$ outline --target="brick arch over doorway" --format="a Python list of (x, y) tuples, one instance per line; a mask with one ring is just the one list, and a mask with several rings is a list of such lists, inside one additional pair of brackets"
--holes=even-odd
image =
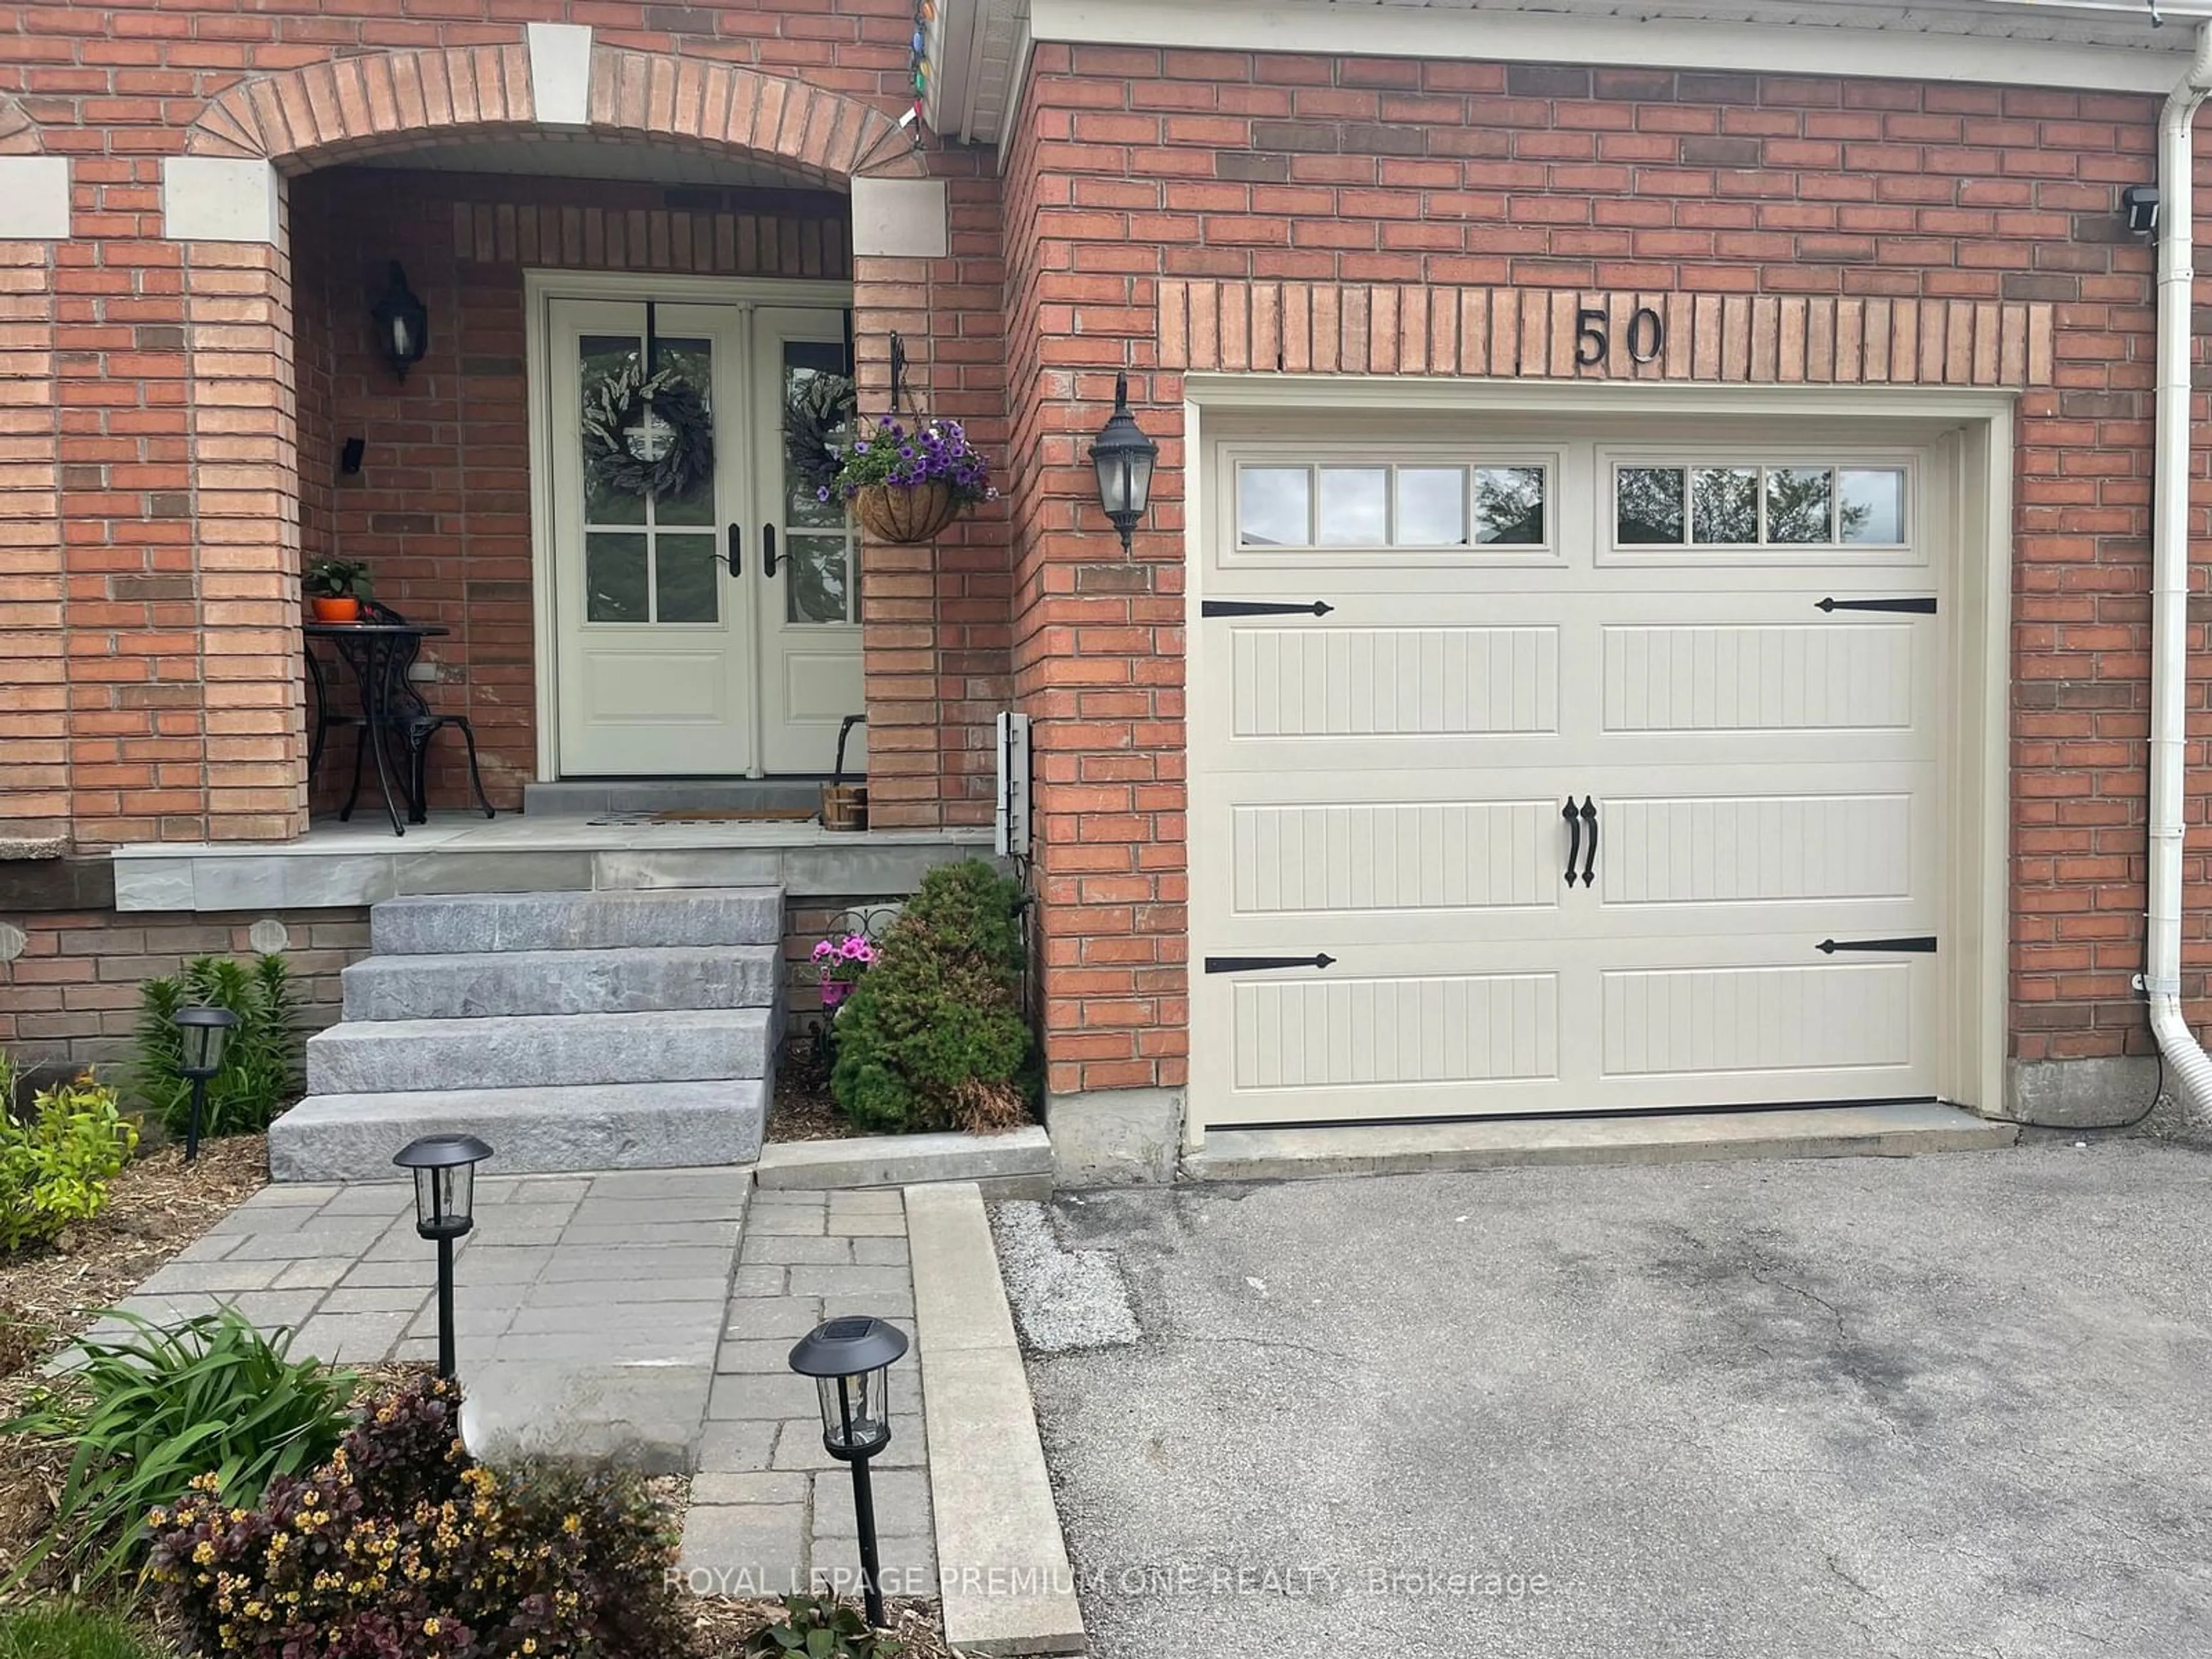
[[(241, 82), (211, 102), (186, 135), (188, 154), (269, 160), (288, 174), (428, 143), (542, 131), (528, 48), (514, 45), (398, 51), (346, 57)], [(746, 155), (840, 188), (855, 173), (918, 176), (927, 171), (921, 156), (894, 143), (896, 124), (878, 108), (841, 94), (731, 65), (616, 47), (594, 46), (591, 52), (587, 132), (602, 137), (678, 141)]]
[[(944, 258), (858, 258), (854, 262), (854, 334), (864, 408), (884, 400), (891, 330), (904, 335), (909, 392), (984, 435), (1003, 429), (997, 293), (997, 181), (964, 155), (912, 148), (884, 111), (855, 99), (743, 68), (623, 48), (593, 47), (582, 125), (543, 122), (529, 46), (518, 44), (356, 55), (241, 82), (210, 104), (185, 135), (186, 155), (210, 161), (264, 161), (289, 178), (360, 158), (488, 137), (576, 136), (698, 149), (760, 161), (842, 191), (854, 177), (944, 176), (975, 233)], [(297, 631), (301, 553), (300, 448), (289, 254), (282, 244), (196, 240), (182, 245), (185, 302), (192, 317), (223, 325), (193, 332), (187, 371), (195, 456), (189, 531), (197, 552), (204, 794), (197, 823), (173, 816), (167, 836), (228, 840), (288, 839), (306, 827), (306, 705)], [(1006, 694), (1011, 580), (1003, 514), (963, 526), (936, 550), (867, 546), (863, 552), (863, 618), (874, 821), (885, 828), (989, 821), (989, 718)], [(134, 823), (114, 839), (147, 838)]]

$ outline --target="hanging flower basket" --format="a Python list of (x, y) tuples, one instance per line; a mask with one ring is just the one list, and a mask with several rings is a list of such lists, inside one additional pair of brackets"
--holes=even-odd
[(816, 492), (822, 501), (849, 503), (868, 535), (878, 540), (909, 544), (932, 541), (968, 507), (995, 498), (987, 459), (971, 447), (957, 421), (928, 421), (909, 429), (895, 416), (884, 416), (871, 425), (859, 425), (841, 456), (836, 475)]
[(919, 485), (873, 484), (863, 488), (854, 498), (854, 507), (862, 526), (874, 539), (903, 544), (927, 543), (941, 533), (960, 513), (963, 504), (949, 483), (935, 482)]

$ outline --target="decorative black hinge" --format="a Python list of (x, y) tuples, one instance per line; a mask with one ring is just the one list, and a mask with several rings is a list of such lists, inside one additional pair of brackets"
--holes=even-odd
[(1203, 971), (1208, 975), (1300, 968), (1327, 969), (1337, 960), (1324, 952), (1310, 957), (1208, 957), (1204, 958)]
[(1860, 940), (1837, 940), (1832, 939), (1823, 940), (1815, 948), (1826, 955), (1839, 951), (1861, 951), (1930, 954), (1937, 952), (1938, 940), (1936, 936), (1915, 936)]
[(1334, 608), (1324, 601), (1318, 600), (1307, 604), (1224, 600), (1206, 600), (1201, 602), (1200, 617), (1246, 617), (1302, 614), (1322, 617), (1330, 614)]
[(1937, 612), (1937, 599), (1932, 596), (1850, 600), (1841, 600), (1826, 597), (1816, 603), (1816, 608), (1825, 612), (1849, 611), (1934, 615)]

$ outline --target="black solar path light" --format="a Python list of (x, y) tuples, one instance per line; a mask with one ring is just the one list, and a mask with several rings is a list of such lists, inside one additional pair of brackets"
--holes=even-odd
[(872, 1628), (884, 1628), (885, 1622), (868, 1461), (890, 1445), (888, 1377), (890, 1366), (904, 1354), (908, 1346), (905, 1334), (884, 1321), (869, 1316), (842, 1316), (822, 1324), (796, 1344), (788, 1357), (792, 1370), (817, 1380), (826, 1452), (850, 1466), (853, 1473), (855, 1517), (866, 1617)]
[(450, 1381), (455, 1375), (455, 1339), (453, 1296), (453, 1253), (456, 1242), (472, 1230), (474, 1166), (492, 1156), (493, 1149), (480, 1139), (466, 1133), (447, 1133), (417, 1138), (395, 1155), (393, 1162), (414, 1174), (417, 1233), (438, 1246), (439, 1376)]
[(188, 1163), (197, 1158), (203, 1122), (208, 1083), (219, 1073), (230, 1032), (240, 1024), (240, 1016), (228, 1009), (208, 1006), (189, 1006), (178, 1009), (173, 1018), (181, 1040), (180, 1073), (191, 1084), (191, 1107), (184, 1158)]

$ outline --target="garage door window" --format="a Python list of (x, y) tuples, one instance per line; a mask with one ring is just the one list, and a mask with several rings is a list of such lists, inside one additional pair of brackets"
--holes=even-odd
[(1542, 465), (1250, 465), (1237, 470), (1237, 542), (1242, 547), (1451, 549), (1468, 546), (1541, 547), (1547, 544), (1547, 472)]
[(1614, 473), (1615, 543), (1620, 547), (1902, 546), (1905, 540), (1905, 474), (1902, 469), (1746, 465), (1620, 465)]

